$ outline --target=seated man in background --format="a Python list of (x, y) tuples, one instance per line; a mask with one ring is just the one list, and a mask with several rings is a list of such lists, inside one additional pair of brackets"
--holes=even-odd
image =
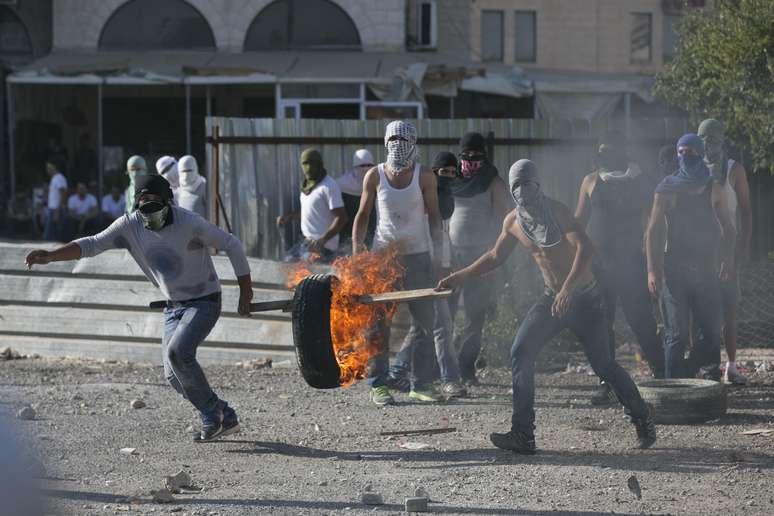
[(125, 213), (125, 197), (117, 186), (113, 186), (109, 194), (107, 194), (102, 198), (101, 205), (102, 222), (105, 227), (121, 216)]
[(347, 222), (347, 216), (339, 187), (336, 181), (326, 174), (321, 154), (315, 149), (306, 149), (301, 153), (300, 162), (304, 175), (300, 195), (300, 211), (287, 213), (278, 217), (276, 223), (280, 229), (291, 220), (300, 220), (303, 239), (291, 248), (286, 259), (290, 261), (310, 259), (314, 255), (319, 255), (319, 260), (330, 263), (336, 255), (339, 245), (339, 234)]
[(67, 232), (68, 240), (74, 236), (89, 234), (95, 233), (99, 228), (99, 216), (100, 214), (96, 198), (88, 192), (86, 184), (82, 182), (78, 182), (76, 189), (76, 193), (70, 196), (67, 202)]

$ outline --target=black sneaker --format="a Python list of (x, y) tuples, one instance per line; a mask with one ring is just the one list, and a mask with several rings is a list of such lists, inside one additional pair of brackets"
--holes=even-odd
[(220, 437), (223, 432), (223, 425), (224, 413), (219, 403), (214, 410), (208, 413), (202, 413), (200, 414), (202, 425), (200, 435), (194, 437), (194, 442), (205, 442), (212, 441)]
[(601, 382), (592, 395), (590, 399), (591, 405), (598, 406), (602, 406), (614, 404), (618, 402), (617, 398), (609, 384), (605, 382)]
[(657, 441), (656, 429), (654, 421), (654, 411), (651, 405), (648, 405), (648, 413), (646, 417), (637, 419), (632, 417), (632, 422), (635, 426), (638, 441), (637, 448), (642, 449), (648, 449)]
[(239, 423), (236, 412), (229, 406), (227, 404), (223, 411), (223, 419), (222, 424), (223, 430), (220, 435), (221, 437), (234, 434), (239, 433), (241, 429)]
[(531, 455), (536, 453), (536, 448), (534, 436), (521, 432), (513, 430), (507, 433), (490, 433), (490, 441), (498, 448), (512, 451), (519, 454), (527, 454)]

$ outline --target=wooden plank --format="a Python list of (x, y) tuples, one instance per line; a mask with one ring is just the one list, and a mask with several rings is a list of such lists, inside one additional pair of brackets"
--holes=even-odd
[(365, 304), (372, 304), (396, 302), (404, 302), (427, 299), (445, 298), (450, 297), (453, 291), (451, 289), (440, 291), (430, 288), (426, 289), (422, 289), (401, 291), (390, 292), (378, 294), (372, 294), (360, 296), (356, 298), (357, 302)]
[(250, 304), (250, 312), (254, 313), (257, 312), (270, 311), (279, 310), (285, 312), (292, 310), (293, 302), (293, 298), (288, 298), (284, 299), (280, 299), (269, 301), (256, 302)]
[[(159, 290), (147, 281), (138, 281), (114, 279), (108, 280), (71, 276), (55, 277), (35, 276), (20, 274), (0, 274), (0, 304), (24, 304), (45, 303), (98, 305), (105, 307), (147, 309), (148, 303), (161, 298)], [(225, 313), (236, 313), (239, 294), (238, 286), (222, 285), (223, 309)], [(254, 288), (254, 298), (270, 301), (278, 299), (287, 299), (289, 291)]]
[[(42, 306), (36, 307), (13, 305), (2, 305), (0, 309), (0, 334), (29, 335), (56, 335), (83, 338), (95, 337), (101, 339), (130, 340), (160, 340), (163, 330), (163, 317), (161, 313), (148, 311), (142, 312), (54, 306)], [(221, 342), (243, 346), (271, 345), (280, 348), (291, 348), (293, 344), (291, 326), (289, 320), (254, 319), (239, 317), (222, 316), (206, 340), (213, 342)]]
[[(136, 342), (114, 341), (60, 337), (37, 337), (0, 335), (0, 347), (9, 346), (23, 354), (29, 355), (36, 353), (42, 356), (57, 357), (81, 357), (108, 360), (120, 360), (157, 365), (161, 363), (160, 342)], [(295, 368), (297, 364), (293, 349), (281, 350), (258, 348), (231, 348), (215, 346), (205, 341), (197, 350), (197, 361), (204, 365), (219, 364), (233, 364), (238, 361), (260, 358), (271, 358), (276, 366), (282, 365)]]

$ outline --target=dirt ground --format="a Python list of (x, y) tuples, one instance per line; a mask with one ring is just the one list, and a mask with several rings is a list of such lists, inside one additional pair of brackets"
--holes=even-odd
[[(730, 413), (721, 420), (693, 426), (660, 426), (657, 445), (649, 451), (633, 450), (634, 430), (619, 408), (593, 409), (587, 401), (596, 379), (584, 371), (539, 374), (537, 391), (537, 456), (519, 456), (491, 447), (487, 433), (508, 430), (510, 417), (509, 372), (489, 369), (469, 399), (430, 405), (409, 403), (407, 396), (397, 394), (398, 405), (379, 409), (369, 404), (364, 381), (348, 389), (318, 392), (306, 386), (295, 368), (248, 369), (234, 366), (207, 367), (206, 371), (218, 393), (239, 411), (243, 432), (217, 443), (193, 444), (190, 426), (198, 424), (190, 406), (164, 383), (161, 366), (66, 359), (27, 359), (0, 362), (0, 413), (9, 414), (45, 467), (44, 487), (51, 514), (122, 514), (126, 512), (199, 515), (403, 513), (403, 501), (421, 486), (431, 496), (430, 511), (441, 514), (667, 514), (774, 514), (774, 434), (749, 436), (739, 432), (756, 428), (774, 428), (774, 373), (753, 374), (751, 387), (730, 389)], [(152, 503), (150, 491), (162, 488), (164, 477), (184, 469), (201, 490), (176, 495), (173, 504)], [(385, 438), (379, 432), (432, 427), (453, 427), (450, 433)], [(384, 498), (384, 505), (363, 506), (358, 495), (369, 486)], [(30, 403), (38, 415), (31, 421), (16, 420), (16, 411)], [(627, 478), (635, 474), (643, 491), (641, 501), (627, 488)], [(141, 409), (130, 409), (130, 400), (140, 398), (148, 405)], [(121, 448), (137, 448), (134, 455), (121, 454)], [(403, 449), (407, 443), (418, 443), (419, 449)]]

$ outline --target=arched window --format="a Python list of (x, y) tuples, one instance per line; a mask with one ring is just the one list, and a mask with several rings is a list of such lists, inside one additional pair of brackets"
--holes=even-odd
[(361, 50), (361, 43), (358, 31), (354, 23), (343, 9), (329, 0), (275, 0), (257, 15), (248, 29), (243, 50), (286, 50), (290, 49), (343, 50)]
[(100, 36), (99, 45), (100, 50), (149, 50), (212, 49), (216, 47), (213, 33), (208, 23), (199, 11), (183, 0), (130, 0), (115, 11), (105, 25)]
[(16, 13), (9, 8), (4, 6), (0, 6), (0, 55), (27, 55), (32, 53), (32, 47), (28, 31)]

